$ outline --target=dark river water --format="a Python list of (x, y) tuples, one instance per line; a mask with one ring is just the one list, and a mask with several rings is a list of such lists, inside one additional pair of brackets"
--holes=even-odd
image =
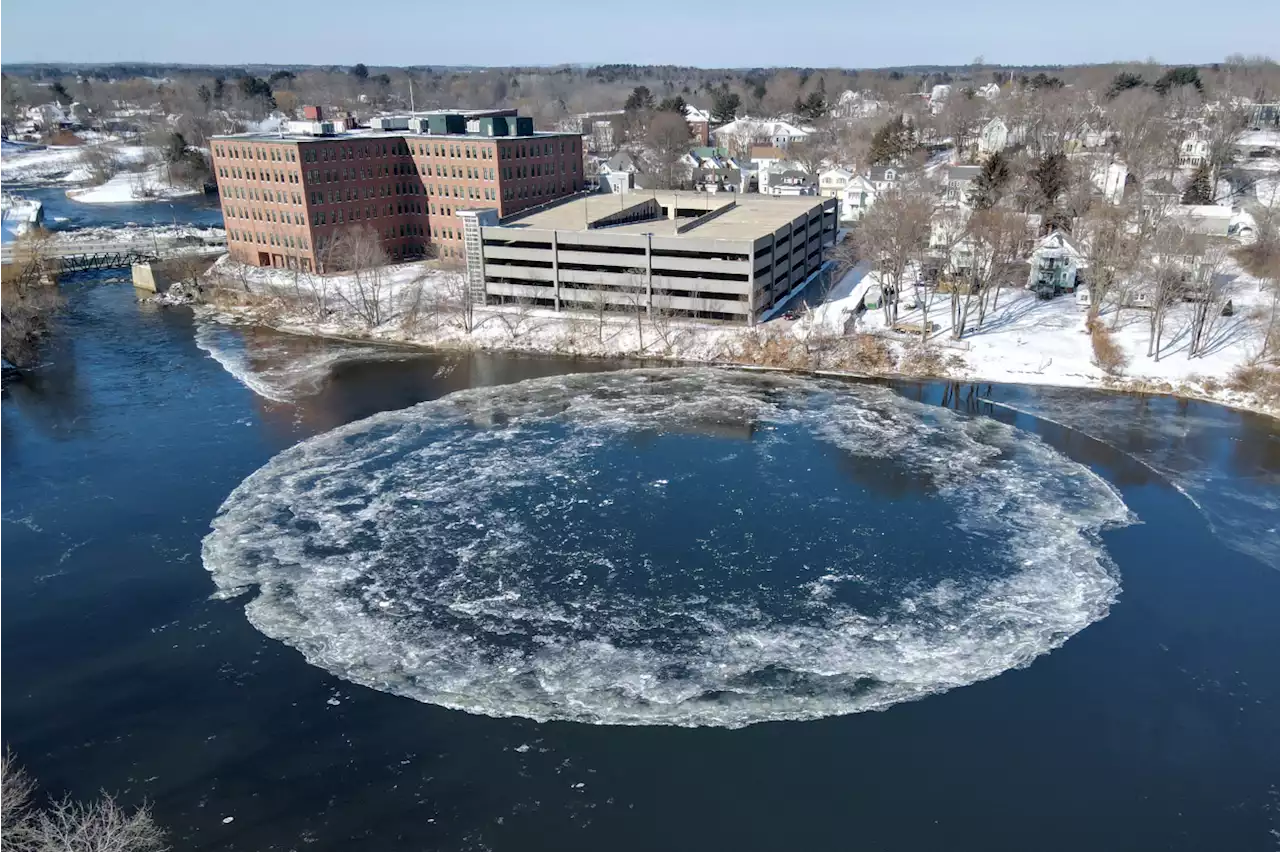
[[(3, 415), (3, 740), (47, 791), (91, 798), (101, 788), (152, 804), (175, 849), (563, 850), (1279, 850), (1280, 831), (1280, 434), (1276, 421), (1189, 401), (1002, 386), (840, 383), (713, 373), (608, 373), (634, 365), (530, 357), (404, 353), (206, 325), (186, 310), (139, 305), (125, 284), (67, 282), (68, 307), (40, 368), (4, 392)], [(345, 424), (462, 391), (449, 401), (298, 445)], [(643, 552), (644, 572), (623, 563)]]
[[(163, 201), (149, 201), (133, 203), (91, 204), (80, 203), (68, 198), (64, 187), (31, 187), (8, 183), (5, 189), (23, 197), (41, 202), (43, 206), (44, 227), (52, 231), (64, 231), (87, 227), (112, 227), (162, 225), (191, 225), (201, 227), (223, 227), (223, 219), (216, 195), (185, 196)], [(14, 237), (6, 228), (3, 232), (3, 239), (6, 243)]]

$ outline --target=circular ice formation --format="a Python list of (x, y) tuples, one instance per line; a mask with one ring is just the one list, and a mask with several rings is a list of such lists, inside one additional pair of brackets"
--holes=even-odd
[(767, 720), (798, 720), (876, 709), (968, 684), (1029, 663), (1107, 613), (1119, 587), (1095, 533), (1129, 518), (1125, 506), (1103, 481), (1026, 433), (995, 421), (910, 401), (882, 387), (711, 370), (672, 369), (563, 376), (468, 391), (345, 426), (290, 448), (247, 479), (226, 499), (203, 546), (204, 562), (222, 592), (257, 586), (246, 613), (259, 630), (298, 649), (313, 664), (365, 686), (473, 713), (602, 723), (740, 726)]

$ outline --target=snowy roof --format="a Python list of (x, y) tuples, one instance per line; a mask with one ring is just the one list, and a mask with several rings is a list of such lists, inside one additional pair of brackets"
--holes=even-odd
[(813, 132), (812, 128), (800, 127), (782, 120), (759, 119), (744, 117), (731, 122), (713, 131), (718, 135), (736, 135), (740, 134), (775, 137), (779, 136), (798, 137), (806, 136)]
[(685, 112), (686, 120), (690, 122), (704, 122), (708, 123), (712, 120), (709, 111), (698, 108), (691, 105), (686, 105)]
[(1079, 259), (1083, 258), (1083, 254), (1073, 241), (1066, 234), (1059, 230), (1054, 230), (1038, 242), (1033, 253), (1059, 251)]

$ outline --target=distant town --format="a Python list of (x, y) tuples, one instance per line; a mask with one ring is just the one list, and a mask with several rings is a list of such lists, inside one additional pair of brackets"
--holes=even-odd
[[(364, 335), (436, 345), (469, 345), (728, 361), (766, 359), (776, 366), (933, 374), (1063, 384), (1127, 384), (1266, 407), (1280, 343), (1277, 278), (1280, 255), (1280, 77), (1273, 62), (1235, 58), (1210, 67), (1102, 66), (1023, 70), (974, 65), (925, 73), (780, 70), (747, 73), (625, 66), (567, 69), (412, 70), (367, 68), (219, 70), (96, 68), (67, 72), (38, 65), (4, 77), (5, 185), (64, 185), (79, 203), (132, 203), (216, 192), (224, 227), (201, 241), (225, 246), (226, 256), (192, 279), (202, 291), (257, 292), (282, 326), (344, 325)], [(6, 197), (6, 227), (18, 233), (42, 225), (41, 210), (18, 193)]]

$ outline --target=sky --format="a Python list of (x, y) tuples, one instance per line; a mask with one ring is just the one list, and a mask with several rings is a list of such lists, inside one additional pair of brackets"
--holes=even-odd
[(1215, 6), (1199, 0), (1075, 0), (1055, 4), (1008, 0), (966, 5), (944, 0), (814, 2), (802, 5), (781, 4), (773, 0), (737, 0), (727, 3), (692, 3), (685, 0), (646, 0), (642, 3), (574, 0), (493, 0), (443, 4), (419, 0), (304, 0), (219, 0), (191, 3), (147, 0), (5, 0), (0, 31), (0, 62), (145, 62), (221, 64), (415, 65), (668, 64), (720, 67), (788, 66), (866, 68), (924, 64), (966, 64), (981, 56), (989, 64), (1067, 64), (1153, 59), (1166, 64), (1205, 64), (1235, 53), (1280, 55), (1280, 1)]

